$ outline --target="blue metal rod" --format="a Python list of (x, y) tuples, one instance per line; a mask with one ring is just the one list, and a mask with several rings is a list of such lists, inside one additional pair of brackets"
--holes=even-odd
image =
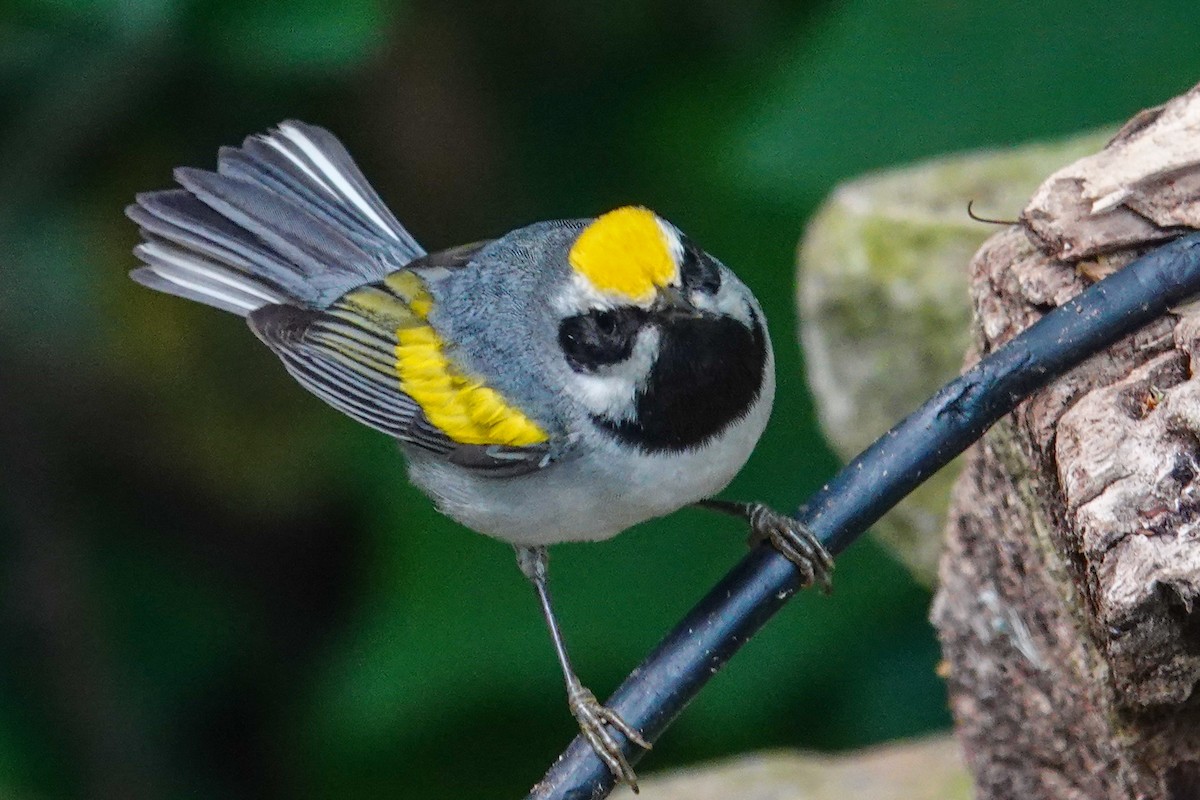
[[(969, 446), (1028, 395), (1103, 348), (1152, 321), (1200, 291), (1200, 234), (1192, 234), (1164, 245), (1094, 285), (1044, 317), (951, 382), (852, 461), (796, 512), (833, 554), (840, 553), (896, 503)], [(790, 563), (767, 546), (754, 548), (698, 603), (612, 695), (607, 704), (651, 741), (655, 741), (705, 684), (799, 589), (799, 575)], [(527, 800), (599, 800), (613, 789), (613, 777), (585, 741), (577, 737), (529, 794)], [(642, 755), (641, 750), (623, 741), (625, 752), (632, 764)]]

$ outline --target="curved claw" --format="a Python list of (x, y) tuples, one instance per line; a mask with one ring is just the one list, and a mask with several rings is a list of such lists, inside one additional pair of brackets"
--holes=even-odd
[(751, 528), (750, 540), (752, 544), (765, 540), (800, 570), (804, 586), (819, 585), (825, 594), (832, 592), (832, 574), (834, 563), (831, 555), (810, 530), (794, 518), (781, 514), (762, 504), (751, 504), (747, 515)]
[(651, 749), (651, 744), (637, 731), (620, 717), (616, 712), (600, 703), (589, 689), (580, 687), (569, 696), (569, 706), (580, 727), (581, 733), (617, 780), (628, 784), (634, 792), (638, 792), (637, 777), (616, 740), (607, 728), (611, 726), (632, 742), (643, 749)]

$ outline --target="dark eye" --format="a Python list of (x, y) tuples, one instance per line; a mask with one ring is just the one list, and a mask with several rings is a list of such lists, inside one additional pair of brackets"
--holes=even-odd
[(707, 294), (715, 294), (721, 287), (721, 278), (717, 263), (711, 258), (697, 248), (689, 241), (685, 240), (682, 260), (680, 266), (680, 270), (683, 287), (687, 290), (703, 292)]
[(592, 372), (601, 367), (621, 362), (631, 355), (639, 331), (645, 318), (645, 313), (637, 309), (620, 309), (592, 312), (567, 318), (560, 324), (559, 343), (572, 369), (578, 372)]

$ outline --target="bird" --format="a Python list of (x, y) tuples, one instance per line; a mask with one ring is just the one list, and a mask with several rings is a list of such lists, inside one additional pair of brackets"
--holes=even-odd
[(833, 560), (803, 524), (764, 505), (716, 499), (748, 459), (765, 428), (775, 396), (774, 356), (762, 307), (745, 283), (668, 221), (642, 206), (623, 206), (591, 218), (536, 222), (492, 239), (428, 253), (390, 212), (337, 137), (322, 127), (290, 119), (218, 152), (216, 171), (185, 167), (174, 169), (175, 188), (139, 193), (125, 212), (141, 231), (131, 278), (143, 286), (240, 315), (298, 383), (331, 407), (399, 442), (411, 480), (451, 520), (514, 546), (519, 568), (534, 588), (565, 683), (569, 709), (585, 738), (617, 779), (637, 789), (637, 778), (621, 748), (620, 736), (648, 750), (648, 739), (595, 697), (577, 676), (551, 605), (547, 547), (561, 542), (606, 540), (636, 524), (693, 504), (742, 517), (749, 523), (751, 542), (767, 541), (797, 566), (804, 585), (829, 586)]

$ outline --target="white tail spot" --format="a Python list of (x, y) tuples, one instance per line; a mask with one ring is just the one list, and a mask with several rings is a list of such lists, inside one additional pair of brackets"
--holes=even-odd
[[(400, 241), (399, 237), (371, 206), (358, 190), (350, 183), (342, 173), (315, 144), (296, 128), (285, 124), (279, 126), (279, 132), (302, 150), (322, 172), (325, 178), (332, 182), (338, 191), (367, 217), (383, 232), (396, 241)], [(305, 167), (306, 172), (312, 173)]]

